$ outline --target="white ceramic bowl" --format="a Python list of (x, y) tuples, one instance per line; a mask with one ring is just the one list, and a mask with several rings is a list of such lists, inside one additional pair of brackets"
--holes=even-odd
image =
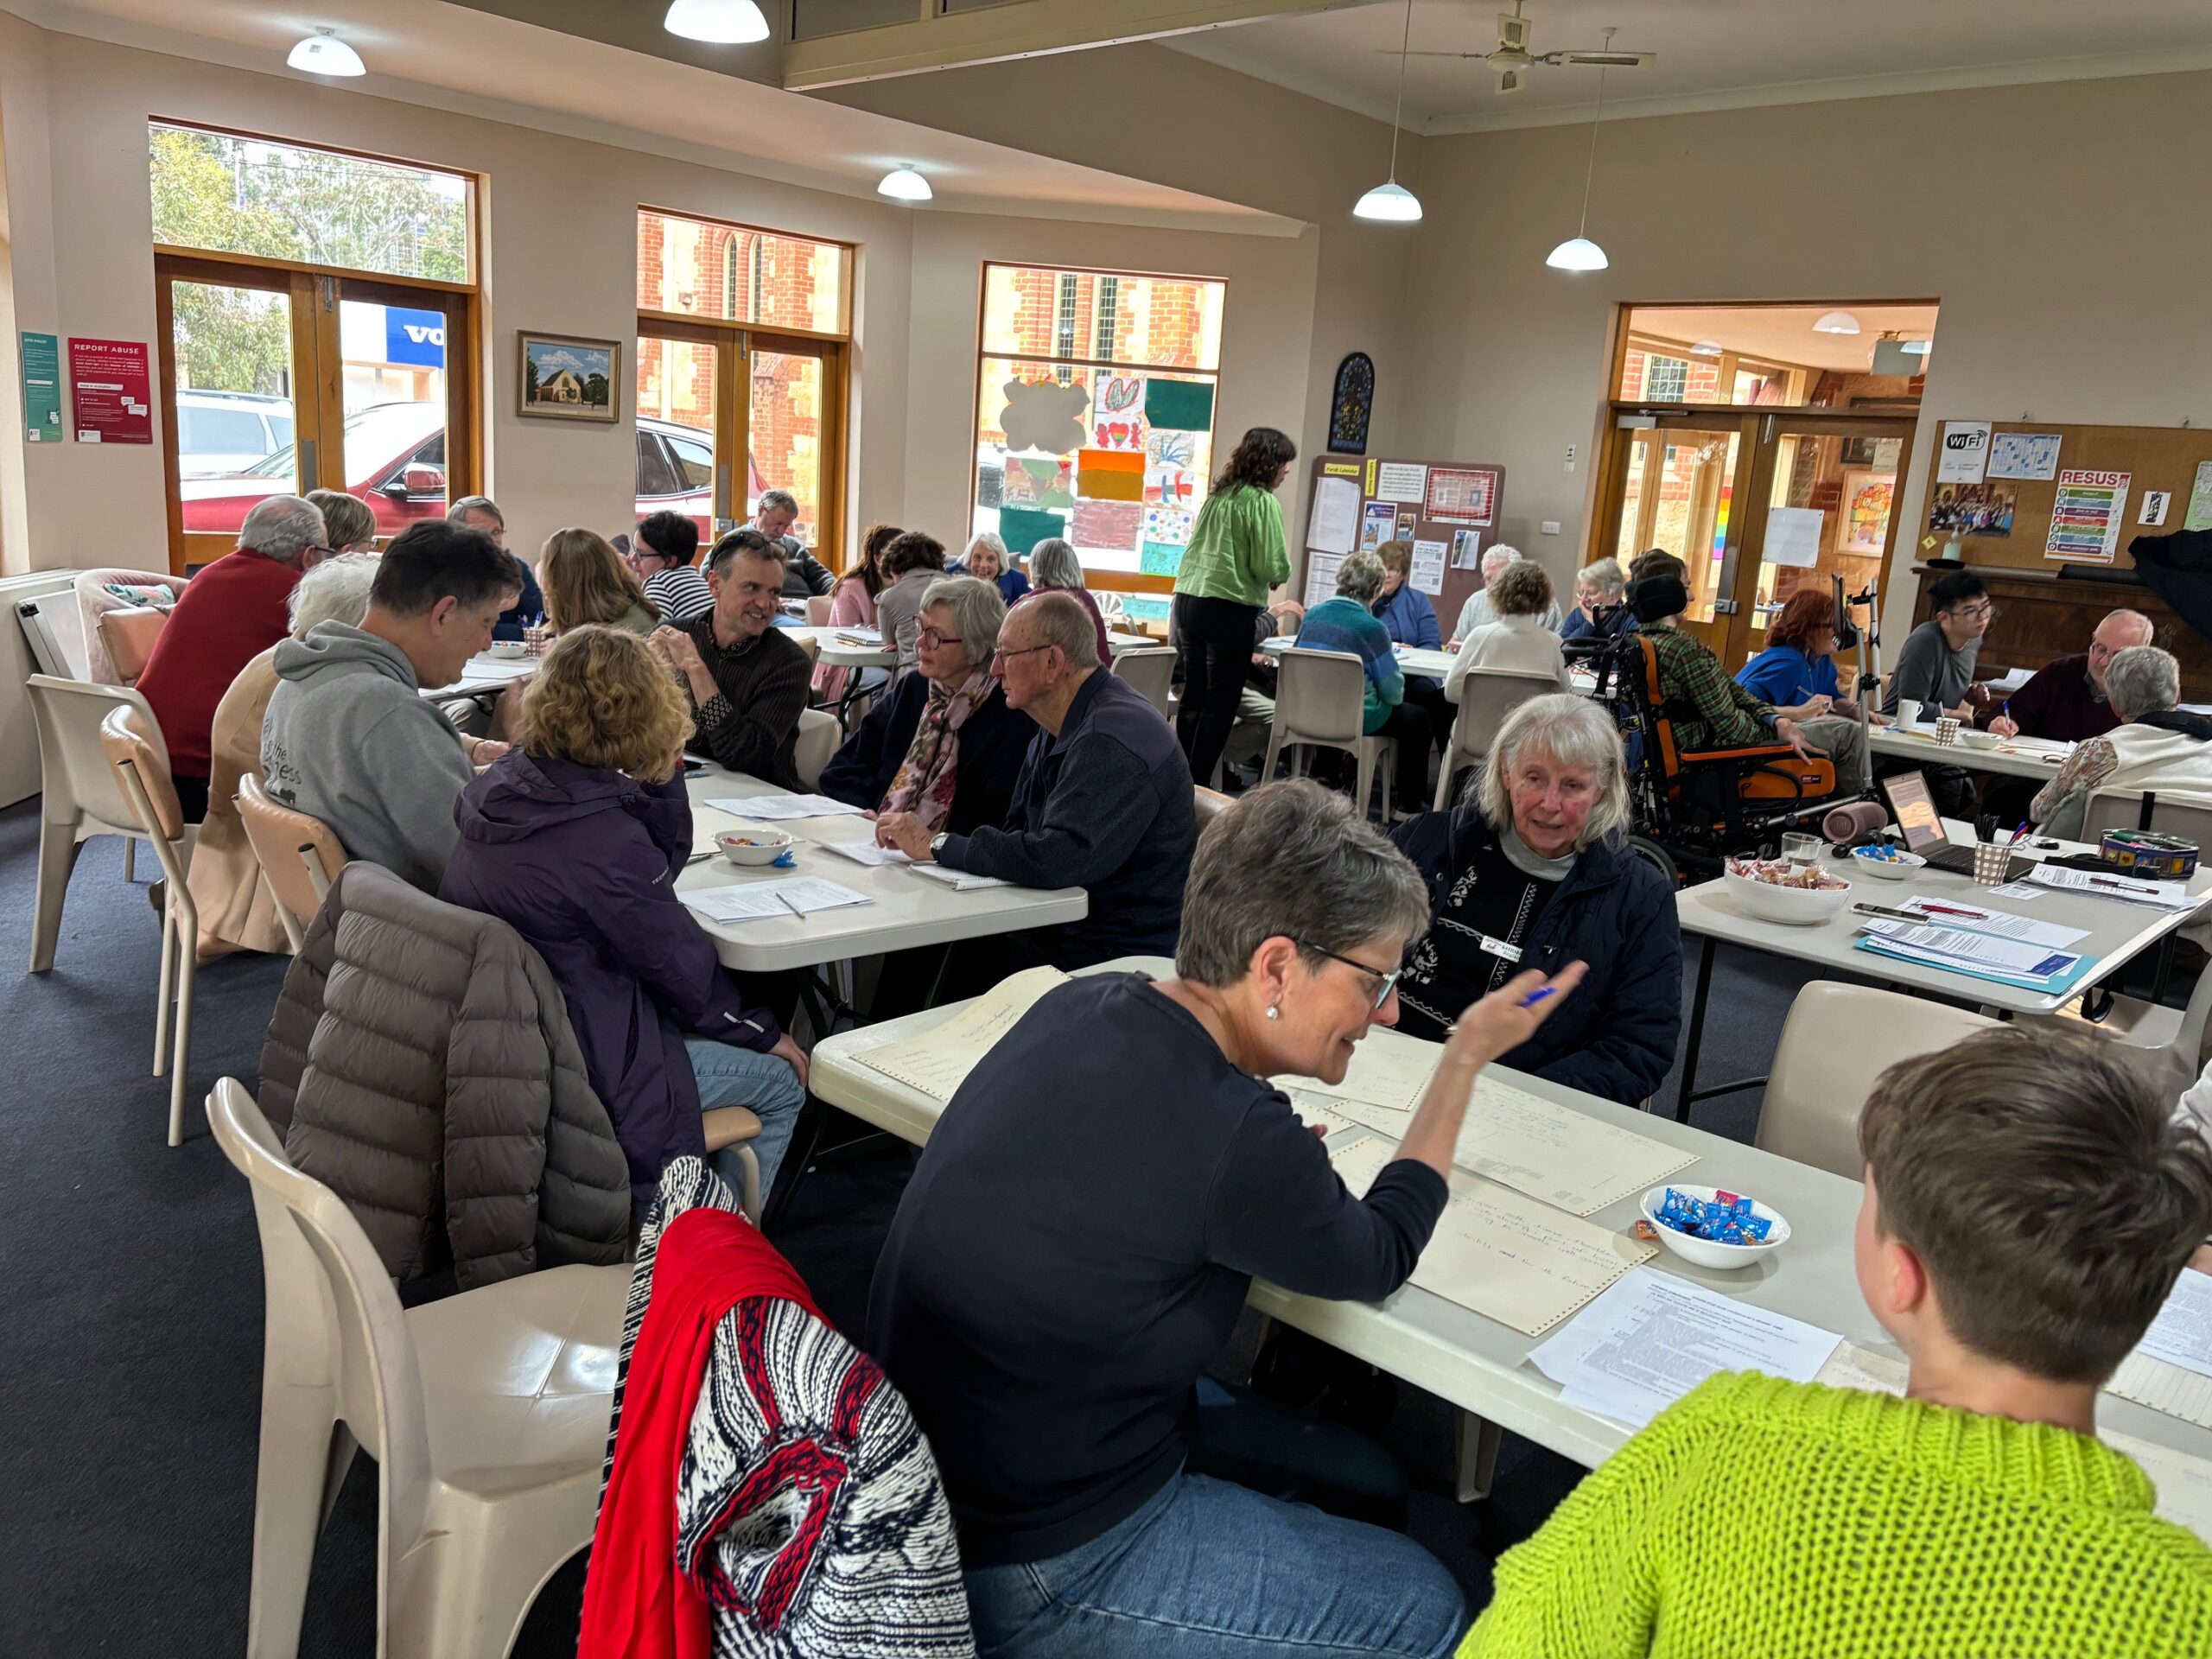
[(1641, 1201), (1642, 1213), (1657, 1234), (1662, 1245), (1697, 1265), (1725, 1269), (1742, 1268), (1778, 1250), (1791, 1236), (1786, 1218), (1753, 1198), (1752, 1213), (1772, 1223), (1768, 1238), (1762, 1243), (1739, 1245), (1706, 1240), (1662, 1224), (1658, 1217), (1669, 1187), (1708, 1202), (1714, 1199), (1719, 1188), (1674, 1182), (1648, 1189)]
[(528, 647), (524, 642), (511, 641), (495, 641), (487, 649), (486, 655), (495, 659), (512, 660), (522, 658), (528, 654)]
[(1892, 849), (1887, 858), (1875, 855), (1883, 849), (1863, 846), (1853, 850), (1853, 869), (1877, 879), (1900, 881), (1926, 867), (1926, 859), (1900, 849)]
[(750, 867), (763, 867), (774, 864), (784, 853), (796, 844), (796, 838), (785, 832), (765, 830), (718, 833), (715, 840), (724, 858), (734, 864)]
[(1961, 746), (1978, 750), (1991, 750), (1998, 747), (2004, 740), (1995, 734), (1967, 728), (1962, 726), (1957, 734), (1956, 740)]
[(1781, 887), (1725, 871), (1722, 878), (1726, 891), (1741, 910), (1755, 918), (1789, 925), (1816, 925), (1834, 918), (1850, 902), (1851, 890), (1847, 883), (1826, 891)]

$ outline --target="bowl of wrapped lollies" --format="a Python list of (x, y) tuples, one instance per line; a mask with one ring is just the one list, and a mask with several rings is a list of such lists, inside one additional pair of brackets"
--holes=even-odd
[(1696, 1264), (1725, 1269), (1744, 1267), (1779, 1249), (1791, 1236), (1789, 1224), (1779, 1213), (1746, 1196), (1709, 1186), (1672, 1185), (1647, 1190), (1640, 1206), (1660, 1244)]
[(1812, 925), (1825, 922), (1839, 913), (1850, 900), (1851, 889), (1849, 882), (1815, 866), (1793, 864), (1784, 861), (1732, 857), (1726, 863), (1722, 886), (1739, 910), (1755, 918), (1789, 925)]

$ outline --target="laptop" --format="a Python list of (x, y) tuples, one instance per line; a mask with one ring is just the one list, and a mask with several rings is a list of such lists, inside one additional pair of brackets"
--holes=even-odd
[[(1914, 770), (1882, 779), (1882, 788), (1888, 798), (1905, 849), (1923, 858), (1930, 868), (1969, 876), (1973, 874), (1974, 849), (1950, 843), (1943, 830), (1942, 818), (1923, 773)], [(2008, 858), (2004, 880), (2009, 881), (2024, 879), (2034, 868), (2033, 861), (2016, 856)]]

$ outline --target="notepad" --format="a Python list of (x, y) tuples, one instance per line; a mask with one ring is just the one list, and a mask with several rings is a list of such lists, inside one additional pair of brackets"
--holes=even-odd
[(704, 803), (709, 808), (760, 823), (842, 815), (859, 815), (862, 809), (817, 794), (769, 793), (748, 798), (713, 799)]
[(911, 864), (912, 861), (903, 852), (895, 848), (883, 847), (867, 840), (825, 842), (822, 843), (823, 849), (863, 865), (871, 867), (901, 866)]
[(906, 1040), (855, 1052), (853, 1058), (868, 1067), (909, 1085), (939, 1103), (949, 1103), (971, 1071), (1042, 997), (1067, 981), (1067, 976), (1052, 967), (1038, 967), (1012, 976), (931, 1030)]
[(1454, 1148), (1454, 1164), (1578, 1216), (1588, 1216), (1614, 1202), (1640, 1193), (1699, 1160), (1697, 1155), (1519, 1089), (1486, 1075), (1479, 1077)]
[(721, 887), (697, 888), (677, 893), (680, 900), (706, 919), (725, 925), (778, 917), (790, 918), (873, 902), (866, 894), (816, 877), (792, 877)]
[[(1414, 1286), (1534, 1337), (1560, 1323), (1630, 1268), (1656, 1255), (1657, 1247), (1578, 1219), (1503, 1185), (1454, 1171), (1445, 1210), (1409, 1280)], [(1395, 1145), (1370, 1135), (1331, 1149), (1332, 1161), (1352, 1193), (1363, 1197), (1382, 1170), (1398, 1155)]]
[(1343, 1082), (1332, 1084), (1313, 1077), (1286, 1077), (1274, 1079), (1280, 1087), (1408, 1112), (1419, 1104), (1440, 1055), (1440, 1047), (1381, 1027), (1372, 1027), (1357, 1045)]
[(2139, 1349), (2125, 1359), (2104, 1391), (2204, 1427), (2212, 1427), (2212, 1378), (2155, 1357)]

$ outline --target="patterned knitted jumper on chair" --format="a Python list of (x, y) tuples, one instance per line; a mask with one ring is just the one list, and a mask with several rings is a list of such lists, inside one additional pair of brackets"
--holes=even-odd
[(1729, 1373), (1708, 1380), (1586, 1478), (1536, 1535), (1499, 1559), (1494, 1599), (1459, 1652), (1488, 1659), (1706, 1659), (1726, 1654), (1790, 1659), (2200, 1659), (2212, 1655), (2212, 1550), (2190, 1533), (2152, 1515), (2153, 1484), (2131, 1459), (2096, 1441), (2054, 1427), (1980, 1416), (1931, 1403)]

